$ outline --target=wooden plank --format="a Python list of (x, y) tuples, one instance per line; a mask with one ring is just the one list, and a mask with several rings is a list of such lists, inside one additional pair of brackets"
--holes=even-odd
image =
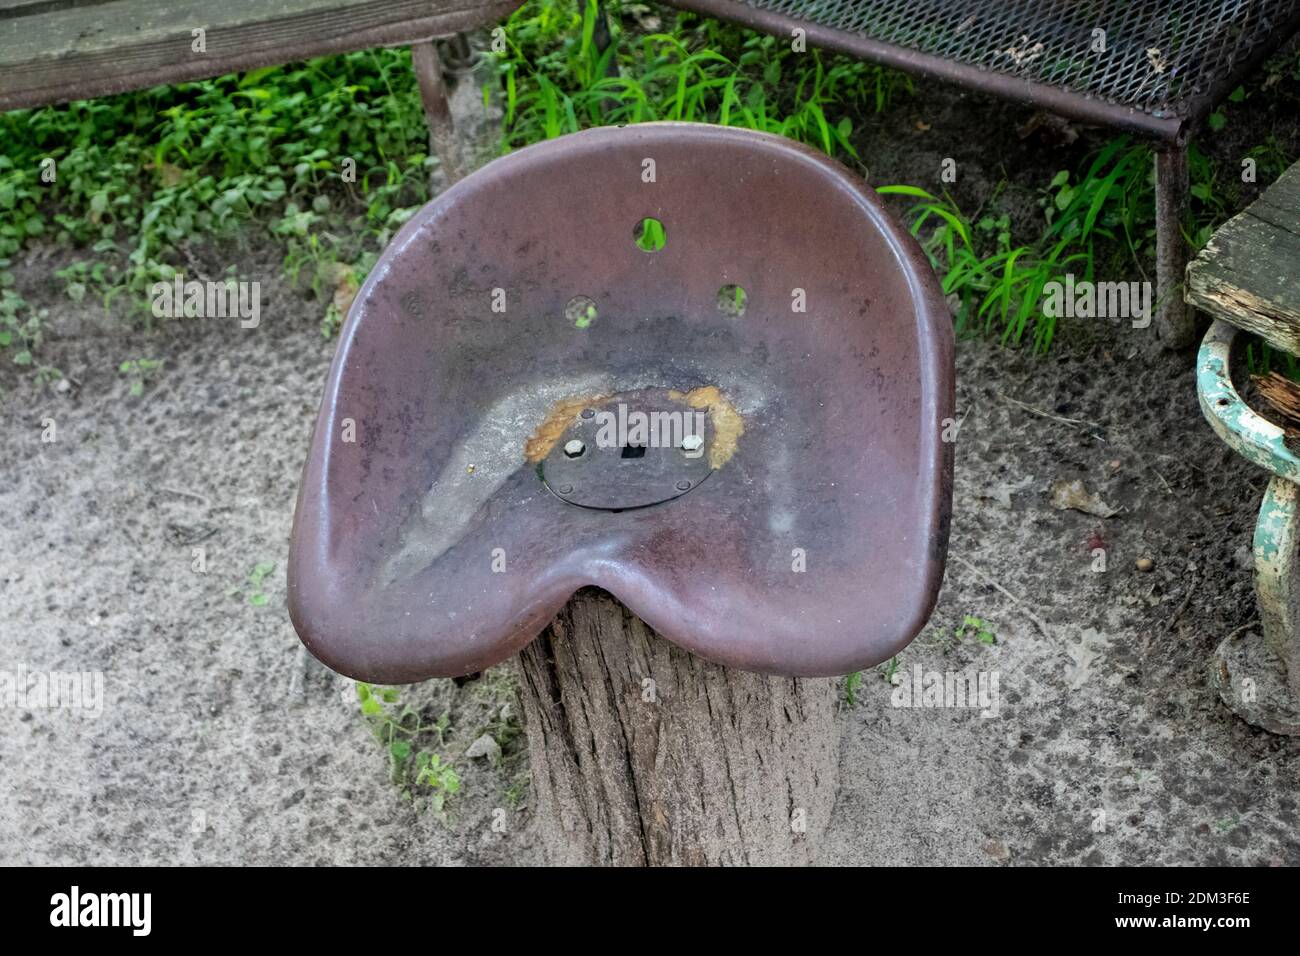
[(1187, 267), (1186, 299), (1202, 310), (1241, 329), (1258, 334), (1271, 345), (1294, 355), (1300, 355), (1300, 164), (1291, 167), (1248, 208), (1217, 230), (1203, 251)]
[(99, 3), (111, 2), (109, 0), (0, 0), (0, 17), (13, 15), (20, 12), (24, 15), (71, 6), (87, 6)]
[[(0, 110), (40, 105), (214, 76), (323, 55), (386, 45), (405, 44), (474, 29), (505, 19), (523, 0), (181, 0), (114, 0), (99, 2), (26, 4), (23, 0), (9, 0), (0, 13)], [(195, 52), (192, 30), (203, 28), (206, 52)]]

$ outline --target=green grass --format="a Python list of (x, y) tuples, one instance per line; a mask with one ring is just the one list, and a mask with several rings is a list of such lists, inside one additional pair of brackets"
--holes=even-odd
[[(657, 31), (615, 35), (615, 43), (602, 52), (595, 43), (595, 3), (531, 0), (511, 20), (507, 30), (508, 53), (498, 61), (503, 95), (505, 135), (502, 149), (508, 150), (592, 126), (657, 121), (691, 121), (755, 129), (786, 136), (856, 161), (850, 111), (886, 109), (898, 90), (910, 89), (910, 81), (902, 74), (852, 59), (813, 51), (793, 53), (788, 42), (694, 15), (660, 10), (665, 17)], [(619, 21), (624, 4), (608, 3), (612, 20)], [(617, 75), (608, 75), (614, 61), (618, 66)]]
[(939, 275), (944, 293), (958, 298), (957, 330), (976, 329), (999, 332), (1004, 343), (1019, 345), (1028, 334), (1040, 352), (1049, 349), (1055, 334), (1055, 321), (1042, 313), (1043, 286), (1072, 272), (1078, 279), (1094, 280), (1102, 256), (1121, 259), (1106, 266), (1120, 276), (1142, 268), (1153, 244), (1154, 201), (1150, 187), (1152, 159), (1149, 149), (1120, 136), (1103, 146), (1080, 175), (1061, 169), (1042, 191), (1043, 231), (1031, 244), (1013, 243), (1008, 215), (986, 212), (972, 222), (948, 196), (938, 197), (917, 187), (902, 185), (881, 187), (879, 193), (914, 198), (909, 224)]
[[(957, 297), (956, 328), (998, 333), (1005, 344), (1019, 345), (1028, 337), (1039, 351), (1048, 351), (1056, 332), (1054, 319), (1042, 313), (1043, 290), (1048, 281), (1062, 281), (1067, 273), (1091, 281), (1132, 275), (1155, 283), (1148, 270), (1155, 253), (1153, 154), (1148, 146), (1119, 135), (1095, 152), (1078, 173), (1061, 169), (1041, 191), (1043, 230), (1031, 243), (1013, 243), (1008, 216), (991, 211), (967, 217), (948, 196), (938, 197), (914, 186), (883, 186), (878, 192), (915, 198), (908, 220), (940, 278), (944, 292)], [(1218, 169), (1205, 153), (1192, 144), (1189, 157), (1191, 210), (1183, 231), (1193, 253), (1201, 248), (1215, 229), (1239, 204), (1240, 183)], [(1260, 158), (1260, 181), (1269, 182), (1285, 169), (1284, 159), (1273, 142), (1251, 151)]]
[[(353, 247), (321, 229), (334, 205), (365, 209), (335, 227), (355, 231), (377, 249), (428, 195), (427, 134), (407, 51), (386, 48), (55, 107), (0, 114), (0, 344), (18, 364), (31, 364), (42, 337), (42, 317), (16, 292), (11, 260), (28, 243), (41, 240), (75, 251), (73, 264), (59, 273), (70, 299), (111, 303), (121, 295), (130, 305), (128, 315), (150, 323), (146, 292), (151, 284), (186, 269), (189, 244), (231, 237), (250, 227), (282, 238), (292, 259), (355, 256)], [(355, 164), (355, 182), (344, 182), (340, 174), (347, 159)]]
[[(397, 228), (428, 198), (427, 134), (407, 50), (385, 48), (56, 107), (0, 114), (0, 356), (54, 378), (38, 357), (46, 317), (19, 293), (12, 261), (29, 243), (52, 243), (67, 250), (70, 262), (55, 274), (71, 302), (124, 307), (128, 316), (148, 325), (147, 290), (153, 282), (192, 270), (190, 247), (260, 232), (282, 245), (285, 275), (320, 301), (324, 334), (337, 330), (353, 293)], [(662, 120), (696, 121), (768, 131), (803, 142), (863, 170), (853, 131), (855, 117), (887, 111), (912, 88), (905, 75), (836, 54), (791, 51), (790, 42), (691, 14), (612, 0), (607, 5), (616, 42), (599, 51), (595, 6), (586, 0), (529, 0), (507, 22), (504, 53), (489, 55), (496, 77), (487, 85), (504, 113), (502, 152), (591, 126)], [(1154, 247), (1150, 151), (1121, 136), (1104, 144), (1080, 168), (1062, 170), (1040, 188), (1042, 220), (1034, 235), (1015, 235), (998, 189), (977, 210), (960, 210), (950, 197), (904, 183), (880, 190), (912, 203), (907, 219), (957, 306), (959, 330), (997, 334), (1006, 344), (1049, 350), (1057, 330), (1041, 309), (1043, 285), (1071, 271), (1079, 278), (1147, 277)], [(1218, 169), (1205, 154), (1193, 149), (1190, 239), (1195, 246), (1244, 201), (1238, 169)], [(1248, 151), (1266, 183), (1292, 160), (1287, 147), (1270, 137)], [(1268, 92), (1258, 83), (1233, 93), (1210, 126), (1231, 132), (1239, 103)], [(1282, 88), (1300, 78), (1300, 56), (1272, 62), (1261, 75)], [(662, 233), (646, 232), (640, 241), (663, 243)]]

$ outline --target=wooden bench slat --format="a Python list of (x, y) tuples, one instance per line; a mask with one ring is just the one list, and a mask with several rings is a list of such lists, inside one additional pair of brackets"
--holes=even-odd
[[(30, 14), (22, 9), (0, 12), (0, 110), (40, 105), (213, 76), (324, 55), (386, 45), (405, 44), (473, 29), (505, 19), (522, 0), (164, 0), (113, 0), (52, 9), (49, 2), (36, 4)], [(206, 53), (192, 52), (192, 29), (205, 29)], [(30, 0), (0, 0), (12, 7)]]
[(1217, 230), (1205, 248), (1187, 267), (1186, 300), (1211, 315), (1241, 329), (1259, 334), (1269, 344), (1294, 355), (1300, 355), (1300, 163), (1290, 168), (1250, 206)]

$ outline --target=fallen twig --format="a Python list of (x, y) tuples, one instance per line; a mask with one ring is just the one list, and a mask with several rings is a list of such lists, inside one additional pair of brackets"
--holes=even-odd
[(1171, 617), (1168, 620), (1165, 626), (1166, 630), (1171, 629), (1177, 624), (1182, 615), (1190, 604), (1192, 598), (1196, 592), (1201, 577), (1199, 573), (1194, 573), (1190, 584), (1182, 601)]
[(1241, 634), (1257, 626), (1260, 622), (1258, 617), (1239, 627), (1236, 628), (1227, 635), (1224, 640), (1229, 641), (1235, 638)]
[(1020, 608), (1045, 637), (1053, 637), (1046, 623), (1031, 611), (1023, 601), (968, 560), (957, 554), (950, 552), (950, 557), (966, 567), (1005, 596)]
[(1001, 392), (997, 392), (998, 397), (1011, 404), (1036, 415), (1074, 427), (1088, 429), (1094, 437), (1104, 442), (1108, 440), (1099, 433), (1104, 430), (1101, 424), (1087, 420), (1070, 418), (1053, 414), (1011, 397)]
[(199, 494), (169, 487), (160, 487), (158, 491), (175, 496), (187, 498), (197, 501), (207, 508), (210, 503), (208, 498)]

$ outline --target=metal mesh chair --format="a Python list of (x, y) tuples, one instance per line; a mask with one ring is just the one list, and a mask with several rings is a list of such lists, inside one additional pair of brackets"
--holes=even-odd
[(946, 80), (1081, 120), (1147, 135), (1157, 139), (1157, 225), (1158, 333), (1171, 347), (1191, 344), (1195, 332), (1181, 294), (1186, 251), (1180, 228), (1187, 192), (1186, 139), (1222, 97), (1300, 26), (1300, 0), (885, 0), (666, 0), (670, 5), (725, 19), (782, 37), (802, 29), (809, 43), (896, 68)]

